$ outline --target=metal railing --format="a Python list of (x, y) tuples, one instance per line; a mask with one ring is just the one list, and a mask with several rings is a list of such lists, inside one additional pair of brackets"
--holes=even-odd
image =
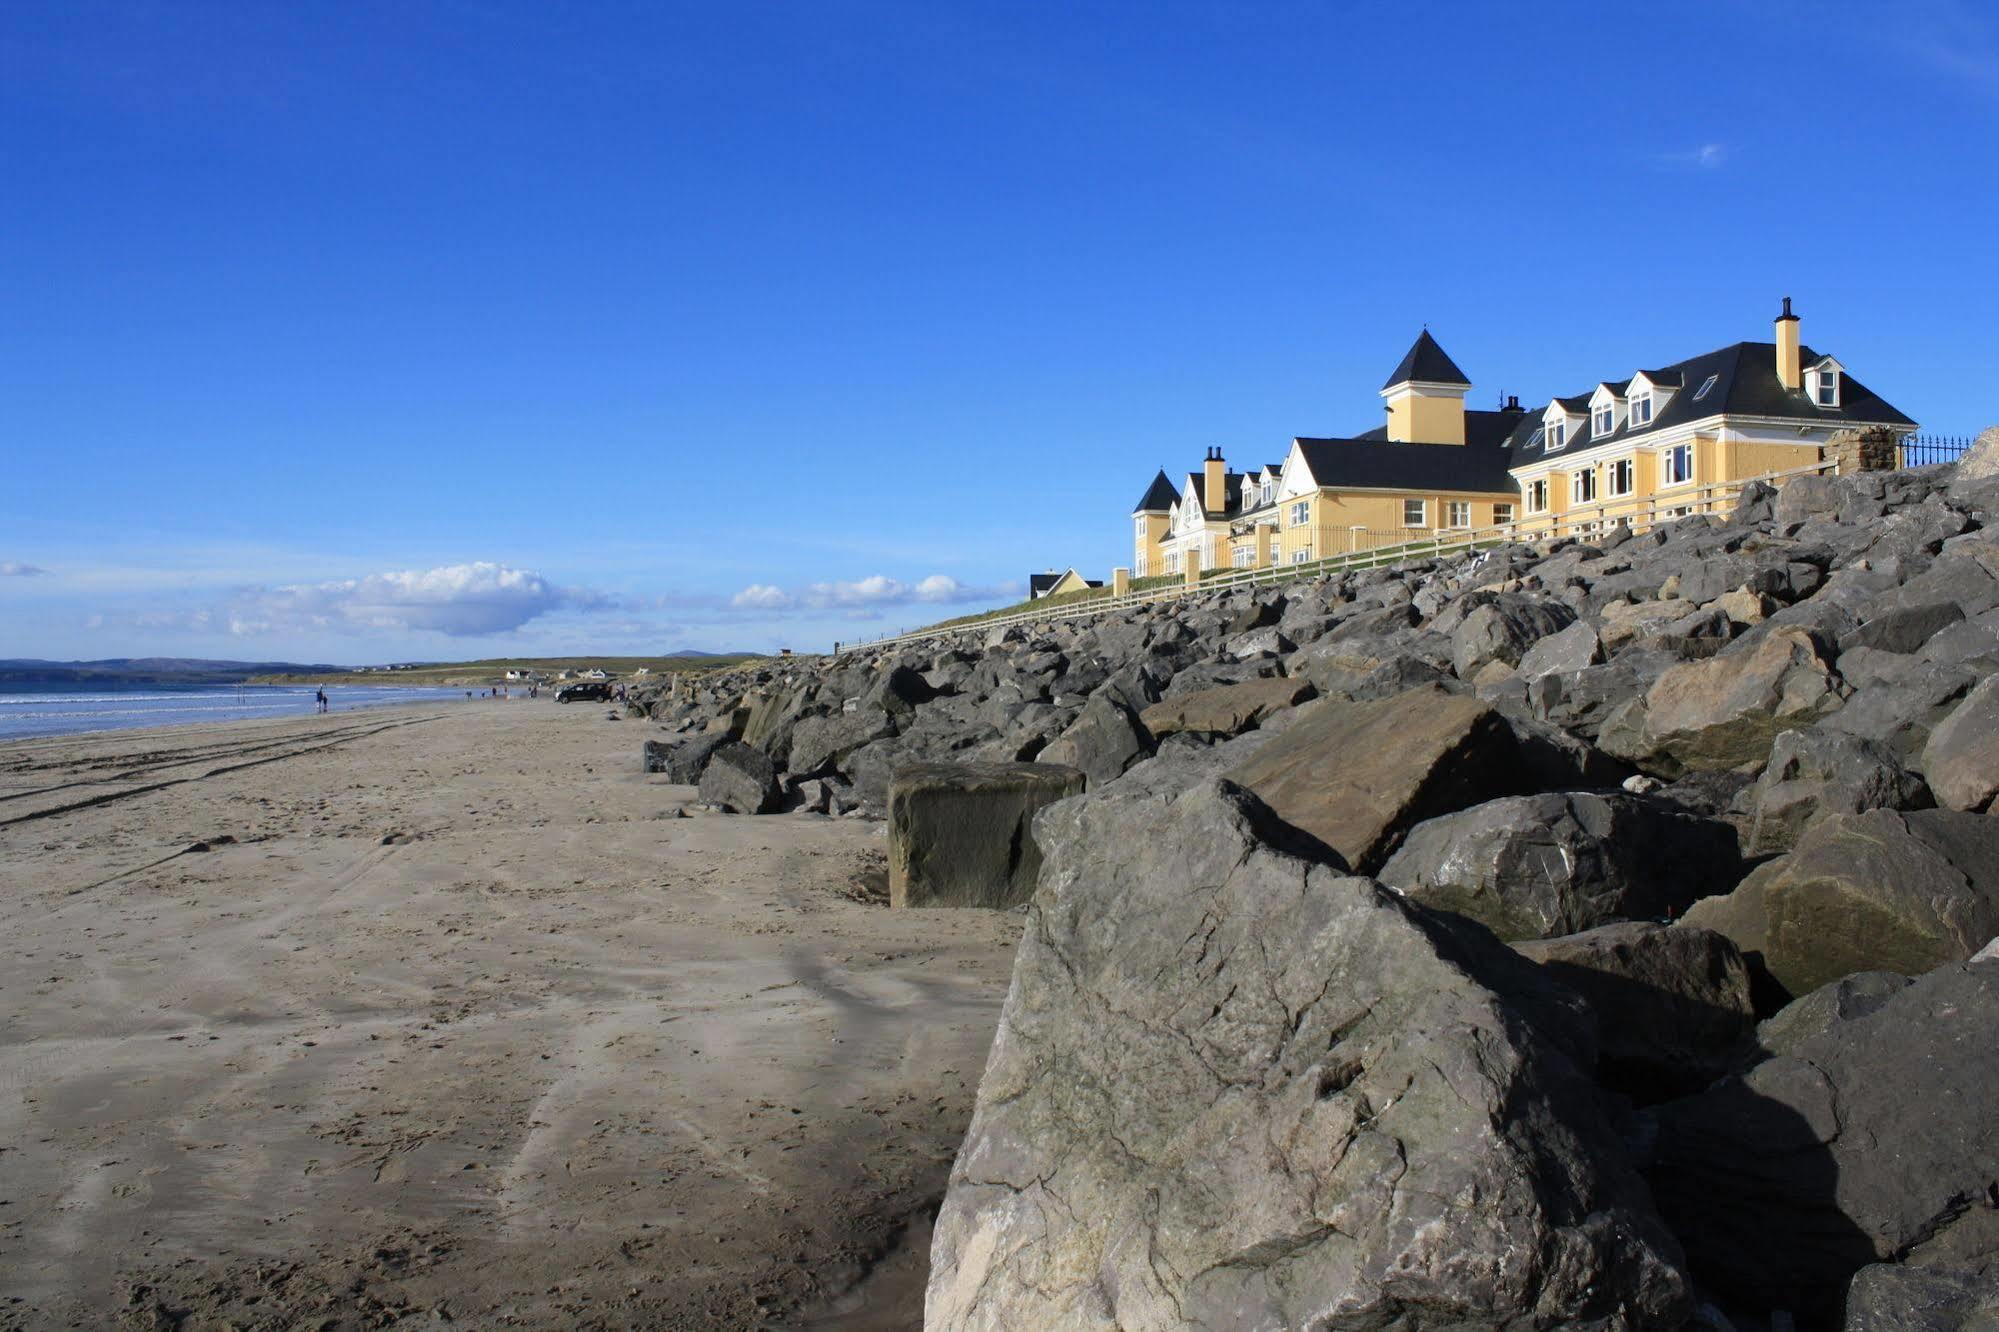
[(1904, 437), (1898, 444), (1898, 466), (1905, 468), (1957, 462), (1975, 441), (1972, 437), (1938, 436), (1912, 436)]
[(1301, 582), (1341, 573), (1470, 553), (1503, 545), (1605, 535), (1623, 523), (1635, 533), (1690, 516), (1717, 513), (1732, 505), (1745, 486), (1757, 481), (1778, 486), (1795, 477), (1832, 472), (1836, 461), (1828, 459), (1803, 467), (1678, 490), (1641, 499), (1612, 497), (1558, 514), (1533, 514), (1505, 526), (1444, 530), (1416, 540), (1335, 554), (1304, 563), (1251, 569), (1220, 568), (1203, 572), (1199, 583), (1178, 582), (1115, 595), (1089, 597), (1059, 608), (1032, 608), (949, 626), (938, 626), (837, 646), (836, 655), (1021, 625), (1040, 625), (1173, 601), (1187, 596), (1263, 585)]

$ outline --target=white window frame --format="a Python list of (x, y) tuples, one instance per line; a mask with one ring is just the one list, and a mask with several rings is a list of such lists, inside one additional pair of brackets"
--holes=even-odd
[[(1635, 492), (1635, 461), (1631, 456), (1614, 460), (1606, 464), (1607, 475), (1605, 490), (1608, 497), (1627, 497)], [(1622, 487), (1618, 483), (1621, 471), (1623, 482)]]
[(1261, 502), (1266, 505), (1272, 503), (1274, 499), (1276, 487), (1274, 482), (1266, 480), (1261, 487)]
[(1304, 547), (1292, 552), (1291, 563), (1297, 565), (1309, 562), (1311, 558), (1311, 551), (1309, 547)]
[(1493, 506), (1493, 525), (1498, 526), (1507, 526), (1515, 522), (1515, 514), (1514, 505), (1509, 502), (1495, 502)]
[(1523, 503), (1529, 515), (1549, 512), (1550, 487), (1546, 477), (1525, 483), (1523, 490)]
[(1649, 392), (1632, 395), (1628, 401), (1627, 414), (1627, 421), (1630, 427), (1635, 430), (1651, 424), (1653, 419), (1653, 395)]
[(1615, 430), (1615, 408), (1609, 404), (1595, 410), (1593, 417), (1593, 431), (1599, 437), (1606, 437)]
[(1182, 552), (1176, 550), (1169, 552), (1167, 559), (1167, 572), (1172, 573), (1182, 572)]
[(1823, 369), (1816, 372), (1813, 399), (1815, 405), (1824, 408), (1836, 408), (1840, 406), (1840, 371), (1831, 369)]
[(1662, 487), (1692, 484), (1694, 479), (1695, 465), (1693, 445), (1689, 441), (1664, 450), (1661, 455)]
[(1564, 417), (1546, 425), (1546, 436), (1544, 452), (1556, 452), (1565, 448), (1567, 440), (1567, 422)]
[(1471, 502), (1453, 500), (1445, 502), (1445, 521), (1444, 526), (1450, 529), (1468, 529), (1471, 525)]
[(1595, 468), (1585, 467), (1571, 474), (1572, 504), (1583, 505), (1595, 503), (1597, 490)]
[[(1404, 498), (1402, 502), (1402, 526), (1406, 528), (1424, 528), (1428, 526), (1428, 500)], [(1411, 505), (1415, 506), (1415, 521), (1411, 520)]]
[(1296, 527), (1308, 525), (1310, 518), (1310, 502), (1306, 500), (1300, 500), (1291, 504), (1289, 512), (1289, 526)]
[(1254, 545), (1246, 547), (1238, 545), (1231, 548), (1231, 563), (1234, 568), (1254, 567), (1255, 555)]

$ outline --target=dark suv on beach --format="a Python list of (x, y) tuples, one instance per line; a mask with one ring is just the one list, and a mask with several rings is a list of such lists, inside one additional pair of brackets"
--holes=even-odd
[(567, 703), (574, 701), (608, 701), (611, 697), (611, 685), (607, 682), (583, 682), (566, 685), (559, 689), (556, 695), (556, 702)]

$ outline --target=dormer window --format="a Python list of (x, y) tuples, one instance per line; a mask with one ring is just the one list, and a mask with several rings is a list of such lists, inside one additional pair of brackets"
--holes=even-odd
[(1649, 393), (1634, 394), (1629, 401), (1629, 422), (1633, 429), (1651, 424), (1653, 413), (1653, 396)]
[(1593, 419), (1593, 434), (1600, 438), (1613, 433), (1615, 421), (1615, 411), (1614, 406), (1607, 404), (1596, 409)]
[(1805, 371), (1805, 389), (1813, 404), (1822, 408), (1836, 408), (1840, 406), (1841, 366), (1829, 357)]
[(1558, 451), (1565, 447), (1567, 423), (1565, 419), (1558, 419), (1546, 425), (1545, 447), (1548, 452)]
[(1261, 500), (1263, 504), (1269, 504), (1273, 502), (1275, 493), (1275, 483), (1266, 479), (1261, 488)]

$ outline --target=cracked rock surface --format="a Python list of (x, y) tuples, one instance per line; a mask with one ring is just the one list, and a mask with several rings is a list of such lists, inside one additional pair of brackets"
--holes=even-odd
[(925, 1326), (936, 1328), (1213, 1328), (1680, 1327), (1690, 1307), (1678, 1249), (1607, 1129), (1585, 1073), (1594, 1035), (1583, 1009), (1480, 927), (1414, 907), (1367, 879), (1344, 875), (1243, 788), (1215, 780), (1178, 795), (1108, 792), (1051, 805), (1035, 824), (1046, 859), (998, 1034), (935, 1233)]

